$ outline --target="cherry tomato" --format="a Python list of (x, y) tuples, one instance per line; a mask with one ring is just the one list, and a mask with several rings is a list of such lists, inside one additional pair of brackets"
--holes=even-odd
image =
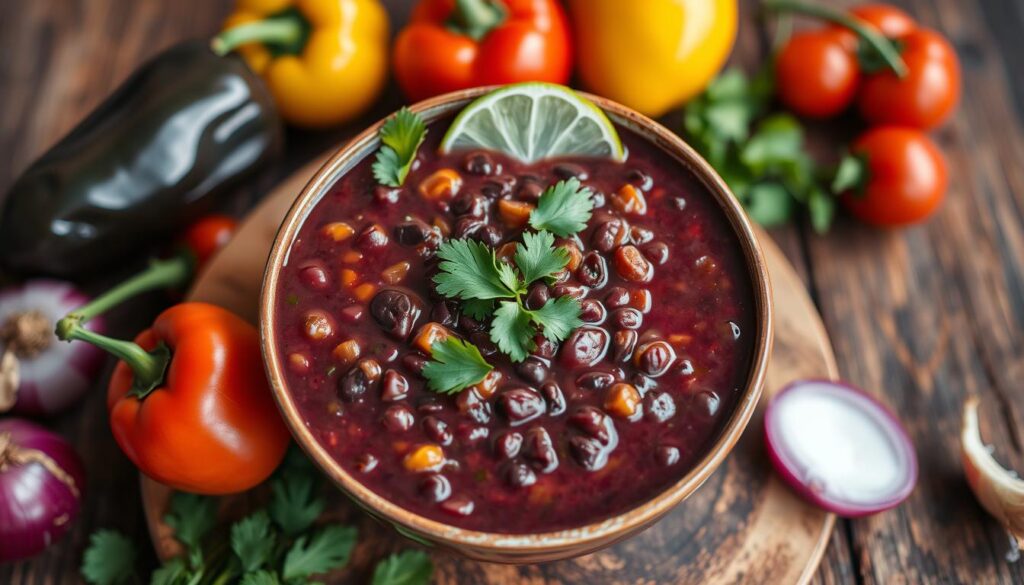
[(885, 36), (891, 38), (897, 38), (908, 34), (917, 28), (917, 23), (911, 16), (904, 11), (894, 6), (882, 3), (869, 3), (857, 6), (849, 10), (849, 14), (856, 17), (879, 30)]
[(919, 130), (892, 126), (873, 128), (860, 136), (853, 144), (852, 151), (867, 160), (867, 175), (862, 194), (848, 193), (843, 195), (842, 202), (853, 215), (865, 222), (879, 226), (902, 226), (924, 220), (939, 206), (945, 195), (948, 182), (947, 165), (942, 153), (932, 140)]
[(902, 80), (889, 70), (866, 76), (857, 99), (862, 117), (874, 126), (892, 124), (927, 129), (933, 128), (943, 123), (952, 113), (959, 99), (960, 89), (960, 68), (957, 56), (953, 48), (943, 36), (929, 29), (920, 28), (898, 38), (903, 46), (902, 57), (907, 66), (908, 73)]
[(203, 266), (213, 255), (217, 251), (231, 239), (237, 227), (236, 219), (222, 215), (210, 215), (199, 220), (189, 227), (182, 238), (182, 244), (195, 255), (198, 266)]
[(780, 100), (793, 112), (810, 118), (822, 118), (832, 116), (845, 110), (854, 100), (859, 82), (859, 66), (854, 52), (848, 48), (842, 32), (834, 29), (822, 29), (794, 34), (779, 53), (775, 67), (777, 87)]

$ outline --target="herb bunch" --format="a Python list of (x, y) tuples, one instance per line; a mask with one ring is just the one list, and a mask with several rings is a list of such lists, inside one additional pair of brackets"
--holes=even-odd
[(372, 169), (375, 179), (382, 185), (393, 187), (402, 186), (413, 164), (416, 154), (426, 135), (426, 125), (422, 117), (403, 106), (393, 117), (385, 121), (380, 130), (379, 135), (382, 145), (378, 151)]
[[(290, 455), (271, 481), (271, 497), (267, 506), (232, 524), (226, 534), (216, 529), (218, 499), (180, 492), (173, 494), (165, 522), (175, 530), (175, 537), (185, 550), (183, 555), (169, 560), (153, 572), (149, 580), (152, 585), (195, 585), (233, 583), (244, 585), (302, 585), (314, 582), (311, 577), (346, 566), (357, 539), (356, 527), (334, 524), (319, 527), (315, 524), (326, 504), (320, 494), (320, 476), (304, 458)], [(102, 529), (94, 534), (85, 553), (81, 572), (86, 582), (95, 585), (119, 585), (143, 581), (137, 577), (135, 564), (137, 553), (135, 544), (120, 532)], [(433, 565), (425, 552), (407, 551), (385, 559), (375, 569), (373, 585), (399, 582), (416, 585), (429, 583)], [(401, 576), (405, 581), (394, 581), (395, 576)]]

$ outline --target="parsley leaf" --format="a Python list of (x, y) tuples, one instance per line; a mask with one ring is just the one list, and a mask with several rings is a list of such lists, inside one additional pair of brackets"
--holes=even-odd
[(316, 476), (309, 473), (290, 473), (275, 478), (271, 483), (272, 491), (272, 497), (268, 507), (269, 515), (282, 530), (286, 536), (293, 537), (307, 530), (315, 521), (324, 509), (325, 501), (315, 493)]
[(241, 563), (242, 570), (247, 573), (255, 571), (266, 565), (271, 560), (275, 546), (276, 535), (271, 531), (270, 519), (265, 511), (259, 511), (234, 524), (231, 528), (231, 547)]
[(493, 368), (483, 357), (476, 346), (453, 337), (432, 344), (431, 352), (433, 359), (424, 366), (422, 374), (428, 381), (429, 388), (436, 392), (450, 394), (482, 381)]
[(564, 268), (569, 263), (569, 253), (563, 248), (554, 248), (554, 237), (550, 232), (542, 231), (535, 233), (523, 233), (523, 243), (517, 245), (514, 260), (522, 273), (523, 279), (527, 284), (542, 278), (548, 278)]
[(428, 585), (433, 572), (433, 565), (428, 555), (422, 551), (414, 550), (408, 550), (401, 553), (391, 555), (377, 565), (370, 585)]
[(403, 107), (383, 124), (379, 133), (382, 145), (372, 166), (374, 176), (378, 182), (386, 186), (399, 187), (403, 184), (410, 170), (417, 151), (424, 139), (427, 131), (425, 123), (420, 116)]
[(572, 178), (560, 182), (546, 189), (539, 198), (537, 206), (531, 213), (529, 222), (531, 226), (538, 230), (547, 230), (561, 237), (568, 237), (584, 229), (590, 217), (594, 204), (590, 188), (582, 187), (578, 179)]
[(347, 526), (331, 525), (321, 530), (311, 537), (303, 536), (297, 539), (286, 555), (282, 572), (283, 579), (287, 582), (307, 578), (312, 575), (326, 572), (345, 565), (356, 542), (357, 530), (353, 527)]
[(175, 530), (174, 536), (185, 548), (188, 553), (190, 566), (196, 567), (202, 563), (202, 542), (204, 538), (213, 528), (217, 519), (217, 499), (184, 492), (176, 492), (171, 496), (170, 511), (165, 517), (165, 522)]
[(111, 530), (100, 530), (93, 534), (90, 540), (90, 544), (84, 555), (81, 571), (86, 582), (96, 585), (119, 585), (133, 579), (135, 570), (134, 566), (137, 553), (134, 544), (121, 533)]
[(508, 282), (516, 275), (498, 268), (495, 253), (491, 248), (475, 240), (467, 239), (445, 241), (438, 249), (437, 255), (441, 260), (439, 267), (440, 272), (433, 278), (439, 293), (448, 297), (472, 298), (479, 299), (509, 298), (515, 296), (518, 283)]
[(540, 309), (530, 312), (531, 319), (543, 328), (542, 334), (551, 341), (559, 341), (568, 337), (571, 332), (583, 324), (580, 319), (581, 307), (579, 302), (568, 296), (563, 296), (548, 300)]
[(515, 301), (503, 301), (495, 312), (491, 327), (490, 337), (500, 350), (508, 355), (513, 362), (522, 362), (535, 347), (533, 340), (534, 330), (531, 324), (531, 313)]

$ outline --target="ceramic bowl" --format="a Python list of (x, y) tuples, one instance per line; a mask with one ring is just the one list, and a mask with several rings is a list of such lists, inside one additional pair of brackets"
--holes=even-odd
[[(772, 337), (772, 313), (770, 283), (762, 253), (750, 223), (737, 199), (710, 165), (678, 136), (637, 112), (606, 99), (585, 94), (615, 122), (638, 133), (671, 156), (698, 178), (722, 209), (741, 246), (752, 285), (757, 329), (751, 366), (745, 387), (716, 439), (704, 455), (682, 478), (649, 500), (621, 514), (572, 529), (543, 533), (519, 534), (488, 533), (459, 528), (413, 513), (373, 492), (346, 471), (317, 441), (294, 403), (282, 370), (284, 361), (277, 346), (274, 299), (280, 273), (299, 229), (313, 208), (339, 178), (379, 148), (378, 131), (380, 122), (363, 131), (331, 157), (300, 193), (279, 229), (265, 272), (260, 305), (260, 330), (267, 373), (282, 413), (298, 443), (332, 481), (366, 511), (395, 527), (400, 533), (425, 544), (441, 546), (478, 560), (509, 563), (534, 563), (567, 558), (592, 552), (628, 537), (648, 527), (696, 491), (719, 466), (736, 443), (756, 408), (765, 378)], [(411, 107), (429, 122), (458, 110), (492, 88), (476, 88), (432, 98)]]

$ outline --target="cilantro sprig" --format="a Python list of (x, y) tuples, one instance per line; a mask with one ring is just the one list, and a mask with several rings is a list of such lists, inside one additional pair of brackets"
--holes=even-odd
[(371, 168), (375, 178), (380, 184), (392, 187), (401, 187), (410, 170), (416, 154), (426, 135), (426, 125), (422, 117), (404, 107), (383, 124), (379, 132), (382, 145)]
[(483, 380), (493, 368), (483, 357), (475, 345), (456, 338), (451, 337), (442, 341), (436, 342), (431, 347), (432, 360), (425, 365), (422, 372), (428, 383), (429, 388), (436, 392), (449, 394), (478, 383)]
[(594, 204), (590, 189), (582, 186), (578, 179), (570, 178), (554, 185), (545, 190), (540, 196), (536, 209), (532, 211), (529, 220), (530, 225), (537, 230), (545, 230), (553, 233), (561, 237), (568, 237), (584, 229), (591, 215)]
[[(217, 525), (218, 499), (177, 492), (172, 496), (166, 522), (175, 529), (175, 537), (185, 550), (184, 555), (169, 560), (153, 572), (149, 582), (153, 585), (190, 585), (198, 583), (239, 583), (243, 585), (305, 585), (313, 582), (312, 577), (347, 565), (357, 539), (356, 528), (332, 523), (318, 528), (313, 525), (326, 505), (320, 491), (322, 481), (308, 461), (302, 458), (300, 467), (287, 459), (271, 481), (271, 497), (267, 508), (254, 511), (225, 530)], [(135, 565), (137, 551), (135, 543), (116, 531), (102, 530), (94, 534), (84, 555), (81, 571), (85, 581), (93, 585), (122, 585), (145, 582), (137, 576)], [(428, 556), (418, 551), (406, 551), (381, 561), (374, 572), (374, 583), (402, 583), (410, 585), (426, 585), (434, 569)]]

